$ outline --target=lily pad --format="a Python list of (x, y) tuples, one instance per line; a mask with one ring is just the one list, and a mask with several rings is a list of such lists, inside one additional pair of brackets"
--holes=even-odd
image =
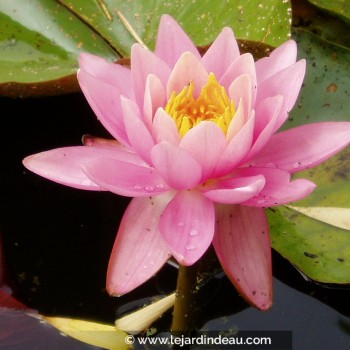
[(0, 21), (2, 30), (0, 32), (0, 94), (15, 96), (22, 96), (46, 94), (53, 94), (78, 91), (75, 75), (77, 68), (77, 57), (80, 51), (91, 52), (112, 60), (116, 58), (116, 53), (96, 34), (63, 6), (52, 0), (35, 0), (29, 1), (13, 0), (13, 1), (0, 1)]
[(316, 6), (346, 18), (349, 22), (350, 20), (350, 4), (348, 1), (340, 0), (308, 0)]
[(343, 77), (350, 75), (350, 51), (346, 49), (325, 41), (316, 36), (301, 30), (293, 32), (293, 38), (297, 41), (299, 58), (305, 58), (307, 63), (306, 75), (297, 104), (291, 112), (288, 121), (284, 124), (284, 129), (313, 122), (328, 121), (350, 121), (350, 80)]
[(214, 2), (210, 0), (194, 0), (190, 2), (183, 0), (172, 2), (134, 0), (136, 1), (106, 0), (87, 1), (83, 0), (34, 0), (28, 1), (15, 0), (0, 2), (0, 21), (4, 29), (0, 33), (0, 94), (15, 96), (47, 95), (79, 91), (75, 75), (77, 70), (77, 57), (80, 51), (87, 51), (112, 60), (129, 56), (131, 46), (136, 40), (132, 34), (133, 30), (148, 47), (153, 48), (161, 15), (167, 13), (175, 17), (199, 47), (211, 43), (224, 26), (230, 26), (234, 28), (237, 37), (276, 46), (288, 39), (290, 35), (291, 9), (289, 1), (269, 0), (263, 2), (255, 0), (247, 2), (243, 0), (236, 1)]
[(59, 0), (96, 30), (103, 37), (123, 56), (129, 55), (131, 45), (136, 41), (123, 21), (123, 17), (147, 46), (153, 49), (158, 26), (161, 15), (166, 13), (176, 18), (197, 45), (202, 46), (211, 43), (224, 26), (231, 26), (238, 38), (259, 41), (275, 46), (279, 45), (289, 37), (290, 33), (291, 8), (289, 1), (269, 0), (263, 2), (255, 0), (250, 1), (240, 0), (230, 0), (223, 2), (217, 2), (210, 0), (194, 0), (190, 2), (185, 0), (180, 0), (172, 2), (159, 1), (148, 1), (136, 0), (132, 1), (110, 0), (88, 1), (80, 0)]

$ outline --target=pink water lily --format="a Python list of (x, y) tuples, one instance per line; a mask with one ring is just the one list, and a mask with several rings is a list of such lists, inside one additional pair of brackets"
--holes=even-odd
[(241, 294), (253, 305), (264, 310), (272, 305), (272, 279), (269, 229), (264, 208), (284, 204), (304, 198), (312, 192), (316, 185), (305, 179), (291, 180), (291, 174), (317, 165), (345, 147), (350, 142), (350, 123), (342, 122), (310, 124), (285, 131), (277, 132), (286, 119), (297, 98), (305, 73), (305, 60), (296, 61), (296, 43), (290, 40), (273, 51), (270, 56), (255, 62), (251, 54), (241, 54), (231, 28), (225, 28), (202, 57), (190, 39), (170, 16), (164, 15), (161, 19), (155, 52), (151, 52), (138, 44), (133, 45), (131, 52), (131, 69), (89, 54), (80, 55), (78, 78), (82, 90), (98, 118), (115, 140), (85, 137), (83, 146), (59, 148), (27, 157), (24, 161), (26, 167), (39, 175), (68, 186), (89, 190), (107, 190), (123, 196), (133, 197), (122, 219), (110, 260), (107, 276), (107, 288), (110, 294), (117, 295), (129, 292), (153, 276), (172, 255), (181, 265), (191, 265), (200, 259), (212, 243), (224, 270)]

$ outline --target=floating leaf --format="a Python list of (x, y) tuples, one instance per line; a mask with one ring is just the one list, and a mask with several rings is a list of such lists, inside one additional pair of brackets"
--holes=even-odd
[(147, 2), (140, 0), (128, 1), (112, 0), (87, 1), (83, 0), (59, 0), (97, 31), (103, 37), (123, 56), (129, 56), (130, 47), (136, 41), (121, 19), (120, 14), (128, 21), (133, 29), (150, 48), (154, 48), (155, 39), (161, 14), (166, 13), (176, 18), (197, 45), (202, 46), (210, 44), (215, 38), (224, 26), (231, 26), (238, 38), (259, 41), (276, 46), (287, 40), (290, 34), (291, 7), (289, 1), (271, 0), (262, 1), (230, 0), (219, 2), (208, 0), (194, 0), (190, 2), (186, 0), (181, 0), (170, 2), (158, 1)]
[(339, 0), (309, 0), (310, 2), (319, 7), (325, 10), (329, 11), (346, 18), (346, 19), (350, 21), (350, 5), (349, 1)]
[(350, 22), (344, 17), (335, 16), (333, 13), (325, 11), (306, 1), (298, 1), (293, 4), (293, 27), (304, 30), (334, 44), (348, 48), (350, 48), (350, 38), (348, 34), (350, 29)]
[[(316, 183), (317, 187), (313, 194), (301, 201), (294, 203), (292, 208), (277, 208), (269, 212), (269, 222), (271, 227), (272, 247), (310, 278), (319, 282), (344, 284), (350, 282), (350, 232), (338, 227), (348, 228), (349, 221), (350, 195), (349, 185), (350, 179), (350, 147), (316, 168), (299, 174), (294, 178), (307, 178)], [(341, 211), (344, 217), (339, 218), (339, 222), (333, 215), (329, 207), (342, 207)], [(302, 207), (317, 209), (304, 209), (309, 212), (301, 214)]]
[(129, 56), (131, 46), (135, 41), (132, 30), (152, 49), (153, 48), (161, 15), (167, 13), (175, 17), (199, 47), (211, 43), (224, 26), (232, 26), (238, 38), (262, 42), (275, 46), (287, 40), (290, 35), (291, 10), (289, 1), (272, 0), (260, 1), (230, 0), (220, 3), (209, 0), (195, 0), (191, 1), (181, 0), (174, 2), (155, 1), (147, 2), (140, 0), (129, 1), (117, 0), (98, 0), (94, 1), (76, 0), (35, 0), (29, 1), (13, 0), (0, 2), (0, 22), (4, 28), (0, 33), (0, 94), (14, 96), (46, 95), (71, 92), (79, 90), (75, 75), (77, 68), (77, 55), (82, 51), (87, 51), (104, 57), (110, 60)]
[(281, 207), (268, 211), (269, 220), (271, 229), (271, 239), (273, 248), (275, 249), (312, 280), (324, 283), (341, 284), (350, 284), (350, 235), (348, 231), (331, 226), (310, 218), (289, 208)]
[(324, 41), (316, 36), (303, 31), (296, 31), (293, 35), (298, 44), (298, 54), (299, 58), (306, 58), (307, 65), (306, 74), (300, 96), (295, 107), (291, 112), (288, 120), (285, 124), (284, 129), (313, 122), (326, 121), (350, 121), (350, 79), (344, 79), (344, 75), (348, 74), (350, 65), (350, 51), (348, 50)]
[(100, 348), (114, 350), (126, 350), (131, 348), (125, 341), (126, 333), (120, 330), (117, 330), (115, 326), (75, 319), (55, 317), (44, 317), (44, 319), (56, 328), (65, 334), (70, 336), (85, 343), (100, 347)]
[(328, 207), (304, 207), (288, 206), (289, 208), (312, 218), (326, 223), (334, 226), (340, 228), (347, 230), (350, 230), (350, 208)]
[(92, 52), (108, 59), (115, 59), (116, 54), (106, 43), (89, 28), (65, 8), (53, 0), (34, 0), (30, 1), (12, 0), (0, 2), (0, 21), (1, 25), (0, 38), (0, 94), (15, 96), (28, 96), (46, 94), (53, 94), (76, 91), (78, 87), (75, 76), (77, 68), (77, 55), (82, 51)]
[(127, 315), (121, 318), (116, 320), (115, 324), (117, 328), (125, 331), (132, 334), (136, 334), (141, 332), (145, 330), (151, 326), (151, 324), (161, 317), (164, 312), (173, 307), (175, 300), (175, 293), (172, 294), (157, 301), (137, 311)]

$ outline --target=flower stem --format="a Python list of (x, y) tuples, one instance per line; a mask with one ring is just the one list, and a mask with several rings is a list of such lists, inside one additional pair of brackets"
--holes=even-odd
[(197, 285), (197, 278), (199, 263), (196, 263), (191, 266), (184, 266), (180, 265), (178, 274), (176, 295), (171, 330), (176, 336), (188, 336), (189, 334), (194, 328), (196, 304), (196, 295), (198, 290)]

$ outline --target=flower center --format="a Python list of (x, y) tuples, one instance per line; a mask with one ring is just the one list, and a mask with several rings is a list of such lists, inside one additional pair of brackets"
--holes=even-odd
[(231, 121), (236, 111), (233, 100), (230, 100), (224, 87), (219, 84), (214, 74), (210, 72), (207, 84), (203, 87), (201, 92), (196, 100), (193, 95), (194, 85), (192, 81), (189, 86), (184, 87), (180, 93), (173, 92), (166, 106), (165, 110), (175, 121), (181, 137), (182, 137), (191, 129), (203, 121), (211, 121), (217, 124), (222, 130), (226, 134)]

